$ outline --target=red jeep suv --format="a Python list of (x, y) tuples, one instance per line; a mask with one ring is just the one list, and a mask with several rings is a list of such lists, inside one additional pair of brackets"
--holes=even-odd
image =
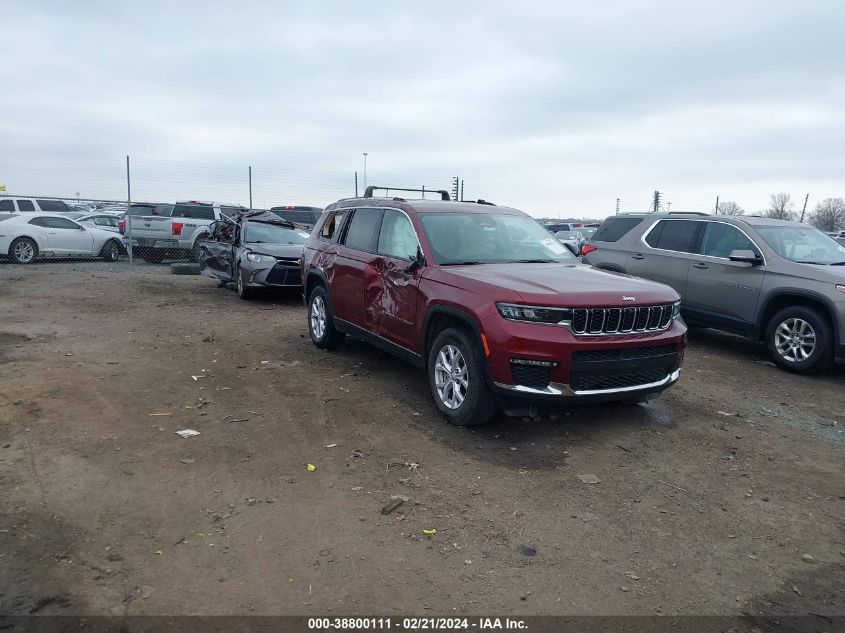
[(443, 200), (414, 200), (373, 197), (371, 186), (362, 198), (343, 199), (329, 206), (316, 224), (303, 254), (302, 273), (311, 339), (319, 349), (337, 349), (349, 333), (426, 369), (436, 405), (450, 423), (473, 426), (488, 421), (500, 407), (509, 415), (527, 415), (538, 406), (623, 400), (646, 401), (678, 381), (686, 340), (686, 327), (679, 315), (679, 295), (666, 285), (592, 268), (577, 259), (533, 218), (515, 209), (479, 202), (452, 202), (445, 191), (439, 192)]

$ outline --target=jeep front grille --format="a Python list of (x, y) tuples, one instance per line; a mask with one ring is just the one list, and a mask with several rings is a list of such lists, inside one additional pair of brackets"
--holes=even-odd
[(673, 305), (664, 305), (618, 308), (579, 308), (573, 309), (572, 314), (571, 328), (574, 333), (580, 335), (596, 335), (634, 333), (663, 330), (668, 329), (672, 321), (672, 315)]

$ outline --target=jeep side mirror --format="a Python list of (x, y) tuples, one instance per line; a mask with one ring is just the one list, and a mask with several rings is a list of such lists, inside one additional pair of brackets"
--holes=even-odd
[(758, 254), (751, 250), (738, 249), (731, 251), (729, 257), (730, 261), (746, 263), (753, 265), (762, 263), (762, 260)]
[(411, 260), (409, 264), (403, 270), (403, 272), (409, 274), (413, 272), (418, 268), (426, 264), (425, 258), (418, 244), (416, 254), (411, 256)]

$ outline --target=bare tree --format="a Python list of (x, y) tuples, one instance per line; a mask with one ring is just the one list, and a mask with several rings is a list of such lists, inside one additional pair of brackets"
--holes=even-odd
[(845, 200), (842, 198), (827, 198), (817, 204), (814, 211), (809, 215), (809, 223), (813, 226), (823, 231), (831, 232), (845, 228)]
[(720, 202), (718, 209), (717, 214), (724, 215), (744, 215), (745, 211), (735, 202), (731, 201)]
[(791, 200), (791, 195), (787, 193), (780, 193), (770, 195), (770, 201), (769, 208), (764, 211), (765, 216), (771, 218), (785, 220), (795, 220), (794, 206)]

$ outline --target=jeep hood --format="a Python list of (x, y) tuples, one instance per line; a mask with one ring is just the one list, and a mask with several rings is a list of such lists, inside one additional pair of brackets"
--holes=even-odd
[(632, 306), (674, 302), (681, 298), (670, 286), (619, 273), (601, 270), (582, 264), (511, 264), (485, 264), (441, 267), (446, 281), (456, 286), (471, 289), (479, 283), (489, 286), (490, 297), (497, 301), (509, 301), (513, 292), (520, 297), (524, 303), (534, 305), (568, 307)]

